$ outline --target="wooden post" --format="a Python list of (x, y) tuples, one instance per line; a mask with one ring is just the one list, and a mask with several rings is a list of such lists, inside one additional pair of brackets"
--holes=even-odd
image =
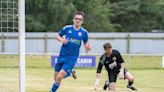
[(127, 54), (131, 53), (130, 52), (130, 40), (131, 38), (129, 33), (127, 36)]
[(44, 53), (47, 53), (47, 41), (48, 37), (46, 33), (44, 37)]
[(3, 38), (5, 38), (3, 34), (2, 33), (1, 42), (1, 47), (2, 45), (1, 50), (2, 54), (3, 53), (5, 48), (3, 47), (5, 47), (4, 44), (5, 46), (4, 41), (5, 39)]

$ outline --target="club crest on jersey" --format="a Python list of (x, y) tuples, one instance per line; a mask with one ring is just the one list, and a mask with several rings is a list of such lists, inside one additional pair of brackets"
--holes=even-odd
[(118, 59), (115, 57), (113, 57), (112, 60), (115, 61)]
[(68, 33), (72, 33), (71, 29), (70, 31), (69, 29)]
[(67, 72), (71, 72), (71, 70), (67, 70)]
[(106, 64), (110, 62), (108, 61), (106, 61)]
[(80, 32), (78, 32), (78, 36), (82, 36), (82, 33)]

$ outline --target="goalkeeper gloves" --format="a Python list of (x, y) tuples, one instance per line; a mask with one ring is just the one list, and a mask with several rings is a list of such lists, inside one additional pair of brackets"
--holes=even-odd
[(118, 76), (119, 79), (124, 79), (124, 70), (125, 69), (121, 68), (119, 73)]
[(96, 79), (95, 84), (94, 90), (98, 90), (97, 89), (99, 86), (99, 79)]

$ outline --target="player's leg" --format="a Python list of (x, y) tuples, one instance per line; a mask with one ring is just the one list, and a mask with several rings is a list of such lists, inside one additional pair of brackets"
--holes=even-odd
[(75, 80), (77, 77), (75, 73), (75, 70), (71, 70), (71, 72), (67, 72), (67, 73), (64, 77), (64, 79), (70, 76), (72, 76)]
[(58, 82), (57, 84), (56, 82), (56, 79), (59, 72), (55, 72), (54, 70), (54, 80), (55, 82), (54, 82), (50, 91), (51, 92), (56, 92), (53, 90), (56, 90), (59, 86)]
[(67, 72), (64, 77), (64, 79), (69, 77), (70, 75), (71, 77), (71, 72)]
[(118, 72), (116, 71), (111, 70), (111, 71), (108, 72), (109, 82), (109, 87), (108, 85), (109, 89), (109, 90), (114, 92), (116, 89), (116, 84), (117, 76)]
[(109, 85), (109, 90), (111, 91), (115, 91), (116, 89), (116, 82), (110, 82)]
[(107, 90), (108, 87), (109, 89), (109, 80), (111, 79), (110, 72), (109, 70), (108, 72), (108, 80), (105, 81), (103, 88), (103, 90)]
[[(61, 83), (62, 80), (67, 73), (67, 72), (71, 72), (71, 71), (74, 67), (76, 60), (74, 59), (69, 58), (65, 58), (62, 62), (62, 67), (58, 74), (57, 73), (56, 81), (53, 86), (52, 88), (52, 92), (56, 92), (56, 91), (59, 87)], [(55, 68), (55, 71), (58, 71), (58, 68)], [(57, 64), (58, 64), (58, 63), (57, 62)]]
[(56, 78), (59, 72), (55, 71), (54, 72), (54, 81), (56, 81)]
[(61, 59), (58, 59), (57, 63), (54, 68), (54, 82), (55, 80), (54, 84), (53, 84), (50, 92), (55, 92), (58, 88), (60, 84), (61, 83), (57, 82), (57, 78), (61, 69), (62, 69), (62, 64), (63, 66)]
[(73, 70), (71, 71), (71, 75), (74, 79), (78, 79), (77, 78), (75, 70)]
[(56, 77), (56, 80), (52, 87), (51, 92), (56, 92), (56, 91), (59, 87), (63, 78), (66, 73), (64, 70), (60, 70)]
[[(127, 71), (125, 74), (125, 78), (129, 81), (128, 82), (127, 88), (130, 88), (132, 90), (138, 90), (136, 88), (132, 86), (134, 82), (134, 77), (131, 73)], [(126, 71), (126, 70), (125, 69), (125, 71)]]
[(76, 78), (75, 71), (73, 69), (77, 60), (77, 57), (68, 57), (66, 62), (65, 60), (65, 65), (64, 63), (63, 68), (67, 73), (64, 77), (65, 78), (70, 77), (68, 76), (72, 76), (75, 80)]
[(104, 86), (103, 85), (103, 90), (107, 90), (107, 89), (109, 86), (109, 82), (110, 81), (106, 80)]

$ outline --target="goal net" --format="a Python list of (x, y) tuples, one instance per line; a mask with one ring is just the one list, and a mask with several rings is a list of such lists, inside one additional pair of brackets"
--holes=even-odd
[[(18, 48), (18, 0), (0, 0), (0, 61), (4, 63), (1, 63), (0, 66), (3, 67), (16, 67), (19, 65), (16, 62), (16, 53), (18, 53), (18, 51), (16, 51), (16, 48)], [(8, 64), (5, 63), (9, 62), (8, 63)], [(13, 52), (14, 50), (14, 54)]]

